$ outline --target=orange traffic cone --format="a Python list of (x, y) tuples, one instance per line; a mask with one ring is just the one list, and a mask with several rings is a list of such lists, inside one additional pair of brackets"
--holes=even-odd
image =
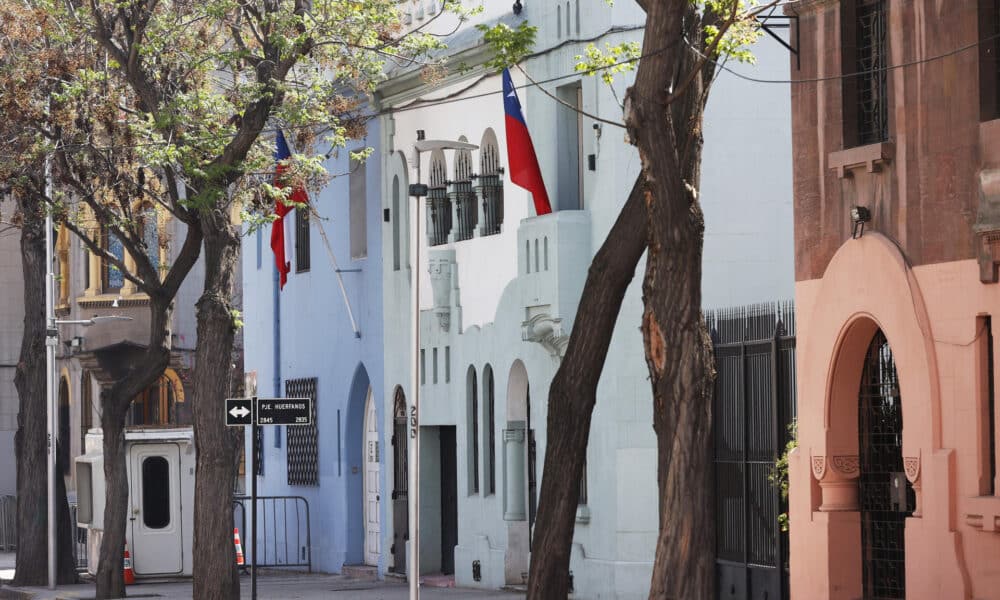
[(236, 554), (236, 563), (238, 566), (242, 566), (245, 564), (240, 537), (239, 533), (238, 528), (234, 528), (234, 542)]
[(135, 578), (130, 554), (126, 543), (124, 550), (124, 559), (123, 563), (124, 569), (124, 582), (127, 586), (135, 583)]

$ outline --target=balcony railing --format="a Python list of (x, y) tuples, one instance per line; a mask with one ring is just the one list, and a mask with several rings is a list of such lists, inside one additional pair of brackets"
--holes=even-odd
[(427, 198), (428, 218), (428, 242), (430, 246), (442, 245), (448, 242), (448, 237), (452, 227), (452, 203), (444, 187), (430, 188)]
[(452, 183), (450, 196), (455, 205), (456, 212), (457, 228), (455, 232), (455, 241), (467, 240), (472, 238), (479, 220), (477, 198), (470, 181)]

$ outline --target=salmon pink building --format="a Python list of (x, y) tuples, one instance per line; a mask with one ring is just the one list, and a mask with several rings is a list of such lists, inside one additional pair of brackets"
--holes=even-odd
[(790, 564), (792, 597), (801, 600), (844, 599), (1000, 600), (1000, 497), (997, 390), (998, 359), (992, 317), (1000, 317), (1000, 120), (998, 44), (1000, 20), (997, 0), (803, 0), (786, 4), (785, 12), (798, 24), (798, 56), (792, 55), (792, 93), (797, 322), (798, 448), (790, 458)]

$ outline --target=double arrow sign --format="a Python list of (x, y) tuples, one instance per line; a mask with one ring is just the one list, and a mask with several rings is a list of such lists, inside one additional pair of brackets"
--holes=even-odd
[(312, 425), (312, 398), (258, 398), (254, 397), (226, 399), (226, 426), (273, 425)]

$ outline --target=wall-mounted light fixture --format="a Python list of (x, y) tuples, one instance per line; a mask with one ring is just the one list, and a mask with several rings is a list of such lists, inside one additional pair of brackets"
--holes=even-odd
[(868, 208), (863, 206), (854, 206), (851, 208), (852, 234), (852, 239), (857, 239), (863, 236), (864, 229), (864, 224), (871, 221), (871, 214)]

